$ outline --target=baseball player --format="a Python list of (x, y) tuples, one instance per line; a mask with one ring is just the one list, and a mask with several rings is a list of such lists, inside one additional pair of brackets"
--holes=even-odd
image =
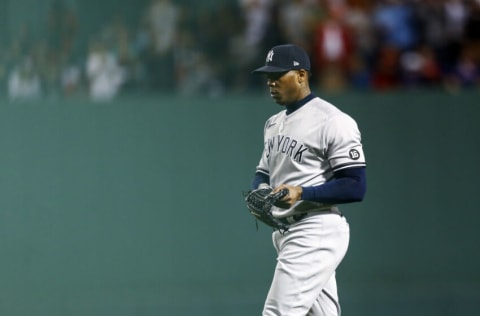
[(264, 306), (262, 316), (339, 316), (340, 312), (335, 273), (347, 250), (349, 242), (349, 225), (339, 209), (338, 204), (362, 201), (366, 191), (365, 158), (362, 148), (360, 132), (354, 119), (328, 102), (314, 95), (309, 88), (310, 59), (303, 49), (295, 45), (288, 44), (273, 47), (267, 54), (265, 65), (252, 72), (265, 75), (270, 94), (274, 101), (285, 108), (268, 119), (264, 127), (264, 148), (252, 184), (252, 190), (271, 186), (274, 193), (286, 188), (289, 192), (272, 210), (273, 215), (290, 226), (287, 232), (276, 230), (272, 234), (273, 244), (278, 256), (273, 278)]

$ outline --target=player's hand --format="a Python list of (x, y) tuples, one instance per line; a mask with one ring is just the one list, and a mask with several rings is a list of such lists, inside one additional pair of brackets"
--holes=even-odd
[(274, 189), (271, 193), (275, 193), (283, 189), (288, 189), (289, 193), (282, 199), (276, 203), (275, 202), (275, 206), (282, 208), (287, 209), (293, 206), (297, 201), (301, 200), (302, 192), (303, 192), (302, 187), (298, 186), (294, 186), (285, 184), (282, 184)]

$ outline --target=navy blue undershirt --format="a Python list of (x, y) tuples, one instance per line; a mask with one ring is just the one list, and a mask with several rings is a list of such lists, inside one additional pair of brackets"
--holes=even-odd
[[(365, 167), (353, 167), (344, 169), (334, 172), (334, 177), (322, 185), (314, 186), (302, 187), (302, 200), (333, 204), (338, 204), (363, 201), (366, 191), (366, 174)], [(314, 98), (316, 96), (312, 93), (301, 100), (286, 106), (286, 114), (289, 115)], [(269, 176), (257, 171), (252, 182), (252, 188), (255, 189), (262, 183), (270, 184)]]
[[(302, 186), (302, 200), (313, 201), (322, 203), (337, 204), (356, 202), (362, 201), (366, 192), (366, 167), (353, 167), (344, 169), (334, 172), (334, 177), (322, 185), (314, 186)], [(252, 189), (256, 189), (262, 183), (270, 184), (269, 176), (257, 171), (252, 182)]]
[(315, 94), (311, 93), (310, 94), (301, 100), (298, 101), (293, 103), (286, 106), (286, 114), (288, 115), (292, 113), (304, 105), (311, 100), (315, 98)]

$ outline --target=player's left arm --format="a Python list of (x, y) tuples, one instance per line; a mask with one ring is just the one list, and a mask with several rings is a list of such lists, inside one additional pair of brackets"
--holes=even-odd
[(286, 184), (283, 184), (274, 189), (274, 193), (284, 188), (288, 189), (289, 193), (282, 201), (285, 205), (281, 206), (289, 207), (299, 200), (303, 200), (312, 201), (329, 204), (341, 204), (355, 202), (359, 202), (363, 200), (366, 193), (366, 167), (353, 167), (336, 171), (333, 178), (322, 185), (314, 186), (294, 186)]

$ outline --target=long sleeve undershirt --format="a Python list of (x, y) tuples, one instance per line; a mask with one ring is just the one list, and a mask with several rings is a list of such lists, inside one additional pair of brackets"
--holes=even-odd
[[(344, 169), (334, 172), (334, 177), (322, 185), (303, 187), (302, 200), (314, 201), (323, 203), (338, 204), (362, 201), (366, 192), (366, 176), (365, 167), (357, 167)], [(269, 177), (262, 173), (257, 172), (252, 182), (252, 186), (255, 190), (262, 183), (269, 184)]]

